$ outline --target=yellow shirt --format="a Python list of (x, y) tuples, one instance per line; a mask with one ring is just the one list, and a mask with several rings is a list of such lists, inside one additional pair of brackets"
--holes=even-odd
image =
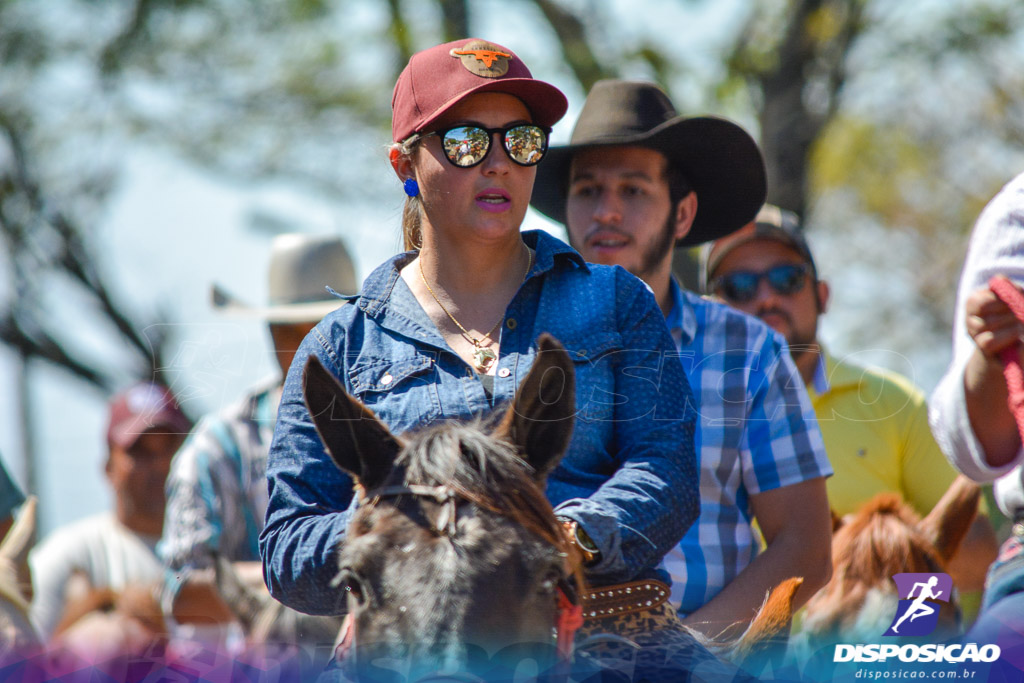
[(826, 481), (830, 506), (840, 516), (851, 513), (880, 492), (891, 491), (900, 493), (922, 516), (928, 513), (949, 487), (956, 474), (933, 438), (929, 427), (925, 395), (903, 376), (886, 370), (864, 367), (836, 360), (822, 349), (823, 363), (819, 363), (813, 382), (807, 386), (835, 475)]

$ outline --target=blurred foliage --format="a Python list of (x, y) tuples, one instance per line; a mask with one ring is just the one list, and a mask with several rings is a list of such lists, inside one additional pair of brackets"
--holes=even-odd
[[(4, 245), (4, 271), (8, 274), (9, 286), (0, 315), (0, 340), (23, 359), (40, 359), (67, 370), (80, 379), (111, 392), (117, 387), (114, 374), (89, 353), (88, 344), (83, 344), (83, 329), (62, 319), (55, 292), (74, 291), (74, 303), (108, 334), (120, 340), (122, 364), (135, 376), (161, 379), (163, 337), (155, 336), (161, 328), (149, 326), (163, 318), (158, 312), (147, 318), (122, 302), (122, 294), (112, 291), (96, 257), (96, 247), (74, 217), (49, 201), (49, 190), (42, 185), (30, 163), (18, 122), (0, 113), (0, 145), (5, 163), (0, 166), (0, 239)], [(87, 214), (84, 201), (105, 193), (101, 178), (93, 177), (90, 186), (80, 186), (78, 192), (85, 196), (66, 202)]]
[[(587, 0), (284, 0), (108, 0), (6, 0), (0, 4), (0, 117), (12, 122), (44, 206), (66, 218), (74, 238), (62, 247), (59, 233), (41, 239), (58, 252), (74, 248), (102, 285), (104, 271), (118, 265), (99, 262), (92, 240), (109, 191), (121, 178), (124, 148), (158, 148), (243, 184), (278, 179), (334, 201), (344, 211), (392, 200), (396, 188), (365, 183), (367, 167), (380, 163), (389, 125), (390, 87), (412, 52), (464, 34), (481, 35), (516, 48), (536, 72), (582, 94), (598, 79), (623, 75), (654, 78), (668, 89), (682, 112), (699, 108), (746, 122), (765, 149), (771, 200), (804, 215), (809, 229), (843, 236), (846, 263), (871, 270), (880, 281), (893, 276), (899, 292), (865, 306), (846, 343), (886, 344), (908, 352), (924, 330), (945, 342), (952, 316), (950, 305), (966, 233), (984, 201), (1024, 165), (1024, 39), (1024, 7), (1014, 0), (915, 0), (901, 4), (874, 0), (803, 0), (735, 2), (729, 12), (712, 0), (636, 1), (624, 5)], [(38, 260), (40, 251), (6, 233), (8, 287), (0, 312), (46, 310), (43, 275), (66, 267), (60, 259)], [(729, 24), (700, 54), (674, 35), (673, 20), (683, 11), (716, 13)], [(115, 311), (95, 310), (118, 330), (140, 316), (109, 297)], [(25, 188), (9, 182), (0, 187), (0, 207), (27, 203)], [(76, 375), (105, 386), (112, 371), (78, 358), (91, 372)], [(11, 151), (0, 150), (0, 175), (17, 176)], [(75, 347), (57, 322), (50, 335), (56, 347)], [(908, 309), (920, 318), (917, 328), (908, 324)]]
[[(922, 348), (948, 344), (955, 291), (967, 235), (983, 204), (1011, 177), (1024, 170), (1024, 71), (1024, 6), (1012, 1), (891, 3), (835, 0), (761, 5), (750, 16), (729, 63), (731, 79), (743, 82), (758, 112), (770, 176), (769, 200), (801, 213), (810, 232), (827, 231), (842, 244), (841, 271), (825, 274), (868, 292), (837, 291), (839, 301), (857, 308), (843, 340), (846, 349), (886, 347), (911, 357)], [(864, 288), (866, 274), (873, 286)]]

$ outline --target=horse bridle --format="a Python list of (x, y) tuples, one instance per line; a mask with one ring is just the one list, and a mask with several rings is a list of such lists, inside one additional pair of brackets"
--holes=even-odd
[[(372, 506), (382, 499), (406, 495), (433, 499), (441, 505), (441, 513), (433, 526), (436, 531), (450, 538), (454, 538), (457, 532), (456, 515), (459, 496), (451, 486), (433, 486), (414, 484), (404, 484), (379, 487), (364, 493), (359, 502), (359, 506)], [(563, 663), (571, 659), (575, 633), (583, 625), (583, 614), (580, 595), (574, 576), (570, 573), (561, 577), (556, 586), (556, 650)], [(354, 621), (350, 613), (345, 619), (342, 628), (342, 639), (336, 650), (336, 657), (343, 660), (350, 657), (354, 660), (355, 630)]]
[(360, 505), (375, 505), (381, 498), (397, 497), (405, 495), (420, 497), (432, 498), (442, 506), (440, 515), (433, 525), (436, 531), (450, 538), (454, 537), (456, 533), (456, 514), (458, 497), (454, 489), (448, 486), (432, 486), (413, 484), (380, 487), (367, 493), (360, 502)]

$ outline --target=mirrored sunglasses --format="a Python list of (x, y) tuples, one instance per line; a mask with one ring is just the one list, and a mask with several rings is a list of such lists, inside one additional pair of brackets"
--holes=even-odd
[(745, 303), (753, 300), (756, 296), (761, 280), (766, 280), (771, 288), (778, 294), (787, 296), (799, 292), (803, 287), (810, 269), (808, 264), (786, 264), (776, 266), (762, 272), (738, 271), (716, 278), (712, 282), (713, 291), (727, 301), (735, 303)]
[(423, 136), (437, 135), (441, 138), (443, 151), (448, 161), (458, 167), (467, 168), (477, 165), (485, 159), (490, 151), (493, 134), (500, 134), (501, 143), (507, 155), (514, 163), (524, 166), (533, 166), (543, 158), (548, 148), (548, 137), (550, 129), (531, 124), (518, 124), (504, 128), (486, 128), (470, 125), (463, 125), (428, 133)]

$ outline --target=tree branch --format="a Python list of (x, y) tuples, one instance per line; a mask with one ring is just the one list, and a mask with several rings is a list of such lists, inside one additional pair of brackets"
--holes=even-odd
[(466, 0), (438, 0), (442, 15), (442, 33), (445, 43), (470, 36), (471, 32), (469, 24), (469, 14)]
[[(43, 310), (37, 284), (46, 273), (61, 273), (71, 278), (96, 305), (100, 320), (111, 325), (119, 337), (135, 351), (129, 363), (137, 366), (143, 376), (157, 374), (161, 352), (158, 344), (151, 344), (125, 310), (117, 304), (97, 268), (97, 261), (84, 237), (84, 232), (63, 213), (48, 206), (39, 182), (32, 177), (22, 133), (10, 117), (0, 111), (0, 127), (7, 142), (12, 162), (7, 173), (0, 176), (0, 233), (7, 243), (13, 295), (0, 315), (0, 340), (26, 358), (38, 358), (58, 366), (89, 383), (105, 389), (110, 389), (115, 379), (112, 370), (80, 357), (69, 349), (69, 331), (50, 315), (40, 320), (33, 311)], [(18, 207), (14, 213), (8, 211), (8, 204)]]
[(589, 92), (593, 85), (599, 80), (616, 76), (614, 72), (600, 63), (587, 40), (584, 24), (575, 14), (561, 7), (551, 0), (534, 0), (535, 5), (539, 8), (558, 37), (564, 57), (585, 92)]

